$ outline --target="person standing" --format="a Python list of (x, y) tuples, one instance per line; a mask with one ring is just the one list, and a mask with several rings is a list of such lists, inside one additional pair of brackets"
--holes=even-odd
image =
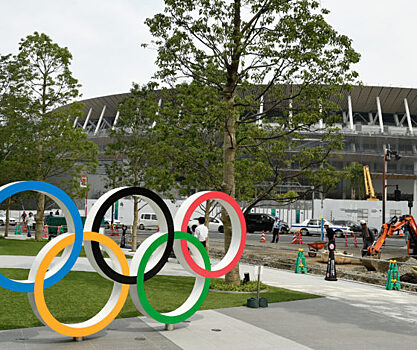
[(331, 228), (330, 227), (328, 222), (325, 222), (324, 225), (323, 225), (326, 231), (326, 235), (328, 240), (329, 245), (331, 243), (333, 243), (335, 247), (335, 233), (333, 229)]
[(27, 227), (27, 237), (31, 237), (31, 230), (34, 229), (35, 229), (35, 220), (34, 216), (32, 212), (29, 212), (28, 216), (27, 217), (27, 223), (26, 221)]
[(360, 220), (361, 229), (362, 231), (363, 245), (362, 252), (362, 256), (366, 255), (368, 250), (368, 247), (372, 246), (373, 243), (375, 238), (374, 231), (368, 227), (366, 221), (364, 220)]
[(203, 217), (199, 217), (198, 219), (199, 225), (195, 228), (194, 235), (203, 245), (205, 248), (208, 235), (208, 229), (205, 225), (205, 218)]
[(272, 227), (272, 232), (273, 234), (271, 243), (278, 243), (279, 239), (279, 236), (281, 228), (281, 222), (278, 215), (276, 215), (275, 218), (275, 220)]

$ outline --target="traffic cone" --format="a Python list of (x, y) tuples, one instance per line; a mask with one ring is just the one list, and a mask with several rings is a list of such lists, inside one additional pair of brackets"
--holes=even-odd
[(307, 273), (306, 262), (305, 257), (303, 251), (303, 249), (299, 249), (298, 252), (297, 258), (296, 260), (295, 273)]
[(15, 235), (20, 235), (22, 234), (22, 230), (21, 225), (22, 224), (18, 223), (16, 225), (15, 231)]
[(291, 244), (297, 244), (298, 238), (295, 231), (294, 233), (293, 231), (293, 236)]
[(346, 232), (344, 235), (345, 239), (345, 247), (348, 247), (348, 240)]
[(301, 231), (298, 231), (297, 234), (298, 238), (298, 242), (296, 243), (300, 244), (303, 244), (303, 240), (302, 238)]
[(387, 280), (386, 285), (386, 289), (389, 290), (401, 290), (401, 286), (400, 281), (398, 266), (396, 260), (390, 260), (388, 270)]
[(43, 234), (43, 238), (47, 238), (49, 237), (49, 233), (48, 226), (46, 223), (44, 226)]
[(354, 245), (357, 249), (359, 247), (358, 245), (357, 238), (357, 237), (354, 233)]
[(265, 232), (262, 232), (262, 234), (260, 242), (262, 243), (266, 243), (265, 234)]

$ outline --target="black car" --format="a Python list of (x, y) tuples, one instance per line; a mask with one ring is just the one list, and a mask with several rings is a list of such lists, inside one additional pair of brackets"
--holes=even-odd
[[(258, 231), (262, 232), (263, 231), (271, 231), (273, 224), (275, 220), (273, 216), (267, 214), (255, 213), (250, 213), (245, 215), (245, 217), (247, 228), (247, 232), (252, 233)], [(288, 232), (289, 228), (287, 223), (281, 221), (282, 232)]]
[(340, 226), (349, 227), (350, 230), (354, 232), (362, 232), (361, 228), (359, 224), (351, 220), (336, 220), (332, 221), (332, 223), (337, 226)]

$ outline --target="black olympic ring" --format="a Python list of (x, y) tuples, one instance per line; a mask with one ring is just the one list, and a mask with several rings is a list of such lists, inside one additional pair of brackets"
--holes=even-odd
[[(156, 275), (164, 266), (167, 262), (173, 248), (174, 238), (174, 225), (172, 216), (168, 207), (161, 197), (155, 193), (145, 188), (139, 187), (127, 187), (121, 189), (110, 196), (105, 201), (101, 206), (93, 219), (92, 232), (99, 232), (102, 219), (110, 206), (118, 200), (126, 196), (137, 195), (148, 198), (154, 202), (161, 210), (166, 220), (168, 231), (168, 240), (163, 255), (153, 268), (144, 274), (144, 281), (148, 280)], [(95, 241), (91, 241), (91, 248), (96, 262), (104, 274), (111, 279), (119, 283), (126, 284), (137, 284), (137, 276), (126, 276), (118, 273), (109, 266), (105, 260), (101, 251), (99, 243)]]

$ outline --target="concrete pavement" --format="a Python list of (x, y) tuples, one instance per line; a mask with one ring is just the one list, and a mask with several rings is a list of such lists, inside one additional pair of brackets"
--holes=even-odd
[[(120, 320), (116, 320), (105, 330), (78, 344), (43, 327), (4, 331), (0, 331), (0, 349), (56, 349), (65, 348), (88, 349), (112, 349), (118, 347), (125, 349), (140, 347), (144, 349), (284, 349), (388, 349), (401, 346), (402, 349), (415, 349), (417, 345), (417, 337), (415, 330), (417, 319), (417, 294), (405, 292), (389, 291), (377, 286), (342, 280), (331, 282), (325, 281), (321, 275), (300, 275), (284, 270), (264, 268), (262, 278), (263, 282), (275, 286), (322, 295), (325, 298), (272, 304), (267, 309), (250, 309), (243, 307), (215, 310), (199, 311), (189, 320), (175, 326), (174, 331), (163, 331), (164, 326), (144, 317)], [(33, 257), (0, 256), (0, 267), (30, 267)], [(161, 273), (175, 275), (187, 275), (179, 264), (169, 262)], [(86, 258), (79, 258), (74, 270), (92, 271)], [(256, 267), (246, 264), (241, 264), (241, 273), (249, 272), (253, 280)]]

